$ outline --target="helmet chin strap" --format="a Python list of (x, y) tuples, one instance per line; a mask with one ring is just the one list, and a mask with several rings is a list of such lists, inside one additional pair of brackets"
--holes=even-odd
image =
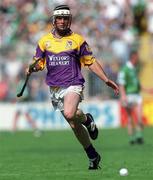
[(70, 28), (64, 29), (65, 30), (60, 30), (60, 29), (56, 27), (55, 30), (57, 34), (61, 36), (65, 36), (71, 33), (71, 32)]

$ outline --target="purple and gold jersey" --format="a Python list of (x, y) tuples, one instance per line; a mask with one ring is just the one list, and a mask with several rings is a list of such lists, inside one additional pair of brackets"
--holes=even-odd
[(44, 65), (47, 69), (46, 82), (48, 86), (52, 86), (52, 87), (56, 86), (61, 87), (67, 87), (73, 85), (83, 85), (85, 81), (82, 75), (81, 70), (81, 65), (86, 66), (91, 64), (95, 62), (95, 58), (92, 56), (92, 52), (89, 47), (88, 45), (81, 35), (80, 35), (73, 33), (68, 36), (60, 38), (61, 39), (54, 37), (53, 33), (49, 33), (41, 38), (38, 43), (38, 44), (34, 58), (34, 59), (43, 58), (45, 61)]

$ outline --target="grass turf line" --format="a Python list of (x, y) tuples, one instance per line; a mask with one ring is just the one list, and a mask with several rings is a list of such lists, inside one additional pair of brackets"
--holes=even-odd
[[(88, 160), (82, 148), (74, 137), (73, 133), (70, 131), (47, 131), (42, 134), (39, 138), (34, 137), (33, 132), (15, 132), (14, 134), (7, 132), (0, 132), (0, 180), (53, 180), (71, 180), (69, 179), (78, 180), (119, 180), (124, 178), (124, 180), (130, 179), (131, 180), (151, 180), (153, 177), (153, 143), (152, 139), (153, 135), (153, 131), (152, 127), (144, 129), (145, 145), (136, 145), (130, 146), (128, 143), (128, 138), (127, 134), (126, 129), (104, 129), (100, 130), (99, 136), (98, 140), (93, 142), (102, 156), (102, 169), (97, 171), (91, 171), (87, 170), (88, 166)], [(129, 170), (129, 175), (125, 177), (119, 177), (119, 170), (121, 167), (125, 167)]]

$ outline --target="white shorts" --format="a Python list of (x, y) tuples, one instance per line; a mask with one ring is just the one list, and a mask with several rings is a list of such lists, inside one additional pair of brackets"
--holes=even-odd
[(77, 85), (73, 86), (69, 86), (68, 88), (54, 87), (50, 87), (50, 92), (52, 104), (55, 110), (57, 110), (57, 109), (61, 111), (65, 110), (64, 109), (64, 96), (69, 92), (75, 92), (75, 93), (80, 95), (80, 102), (84, 99), (83, 94), (83, 92), (84, 86), (80, 85)]
[(142, 102), (142, 96), (139, 94), (129, 94), (127, 95), (127, 99), (128, 105), (130, 105), (141, 104)]

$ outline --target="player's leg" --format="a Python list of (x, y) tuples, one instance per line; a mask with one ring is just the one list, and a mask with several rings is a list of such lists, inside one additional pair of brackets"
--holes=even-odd
[[(89, 159), (89, 169), (91, 170), (100, 168), (99, 163), (101, 159), (101, 157), (91, 143), (89, 139), (89, 137), (87, 132), (86, 130), (86, 134), (89, 144), (87, 146), (83, 146), (86, 153)], [(82, 115), (85, 116), (83, 115), (87, 116), (84, 114), (83, 113), (82, 110), (78, 109), (76, 113), (76, 115), (74, 121), (74, 125), (76, 122), (76, 126), (78, 126), (78, 125), (84, 128), (85, 129), (86, 129), (82, 124), (80, 120), (80, 118)], [(78, 134), (75, 134), (77, 138), (78, 137), (80, 136), (80, 132), (78, 127)], [(84, 136), (82, 136), (82, 139), (84, 139)], [(84, 118), (83, 119), (84, 121)], [(89, 130), (88, 131), (89, 133)]]
[(93, 116), (89, 113), (88, 113), (84, 116), (87, 116), (83, 119), (82, 123), (87, 129), (91, 139), (93, 140), (97, 139), (98, 135), (98, 129), (95, 122), (94, 123), (94, 119)]
[(135, 134), (134, 123), (132, 115), (132, 110), (133, 108), (131, 107), (133, 106), (129, 107), (126, 108), (128, 117), (127, 123), (127, 127), (129, 138), (129, 142), (131, 145), (135, 143)]
[(28, 122), (32, 127), (34, 129), (34, 131), (37, 127), (35, 122), (29, 114), (28, 112), (25, 112), (25, 115)]
[(90, 161), (90, 164), (89, 169), (98, 169), (100, 160), (100, 156), (95, 149), (91, 143), (87, 130), (82, 124), (81, 122), (87, 121), (86, 120), (86, 115), (80, 110), (78, 110), (78, 106), (80, 101), (80, 97), (77, 93), (71, 92), (70, 92), (66, 94), (64, 98), (64, 109), (63, 114), (66, 119), (70, 125), (76, 137), (80, 143), (83, 147)]
[[(95, 122), (94, 123), (94, 119), (93, 117), (90, 113), (84, 114), (81, 110), (79, 113), (79, 119), (82, 124), (87, 128), (90, 138), (93, 140), (97, 139), (98, 135), (98, 129)], [(78, 95), (79, 95), (78, 104), (81, 98), (82, 101), (83, 97), (83, 87), (79, 86), (70, 86), (66, 91), (70, 93), (74, 93)], [(74, 113), (74, 111), (70, 111), (73, 113)], [(78, 106), (73, 106), (75, 107), (79, 106), (77, 105)], [(71, 108), (73, 108), (72, 106)]]
[(26, 119), (31, 126), (34, 132), (34, 136), (36, 137), (40, 137), (42, 134), (42, 133), (37, 127), (36, 123), (29, 113), (27, 112), (25, 112)]
[(136, 114), (137, 118), (136, 133), (136, 140), (138, 144), (143, 144), (144, 143), (143, 136), (143, 132), (142, 134), (143, 129), (142, 114), (142, 104), (140, 103), (138, 104), (136, 104), (134, 108), (134, 110)]
[(18, 119), (21, 113), (18, 109), (15, 113), (13, 120), (13, 131), (16, 131), (17, 127)]

